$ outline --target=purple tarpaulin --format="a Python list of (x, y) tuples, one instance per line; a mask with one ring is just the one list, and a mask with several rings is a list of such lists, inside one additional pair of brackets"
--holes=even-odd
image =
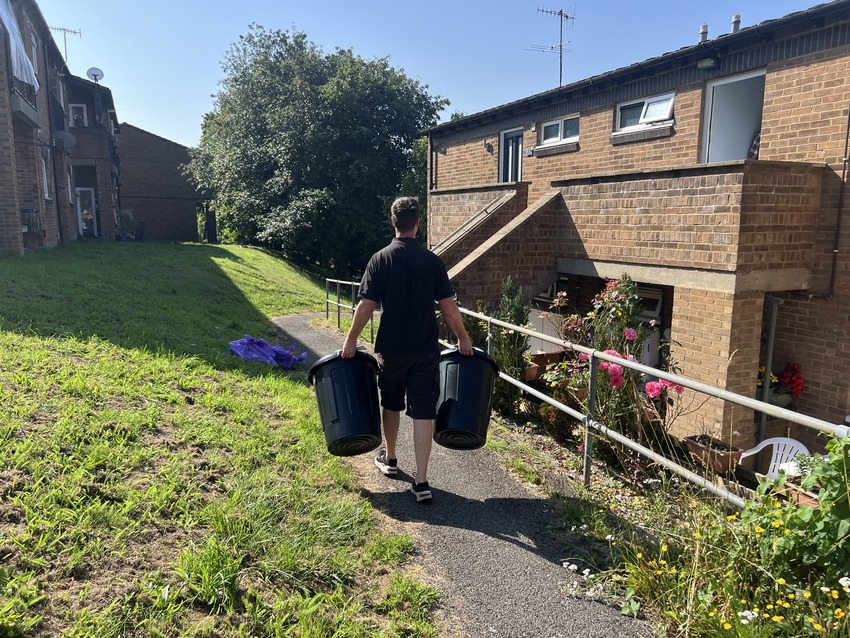
[(283, 348), (271, 345), (263, 339), (255, 339), (246, 334), (244, 339), (229, 342), (230, 351), (239, 358), (249, 361), (256, 361), (287, 369), (306, 360), (306, 351), (298, 356), (293, 356), (295, 345), (291, 346), (288, 350)]

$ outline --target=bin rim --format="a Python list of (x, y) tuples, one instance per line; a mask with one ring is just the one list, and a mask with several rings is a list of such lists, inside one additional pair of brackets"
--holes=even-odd
[[(307, 374), (307, 378), (310, 385), (314, 385), (314, 377), (317, 370), (321, 367), (334, 360), (341, 358), (341, 350), (338, 350), (317, 360), (310, 368)], [(361, 350), (357, 350), (353, 358), (351, 359), (363, 359), (369, 362), (373, 367), (377, 373), (378, 367), (377, 360), (371, 355)]]
[[(484, 360), (492, 366), (497, 375), (499, 372), (499, 366), (493, 357), (477, 347), (473, 347), (473, 356)], [(461, 357), (467, 356), (459, 353), (457, 346), (452, 346), (440, 352), (441, 360), (456, 354)]]

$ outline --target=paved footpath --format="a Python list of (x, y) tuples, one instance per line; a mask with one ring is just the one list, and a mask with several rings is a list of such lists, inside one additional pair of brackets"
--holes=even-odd
[[(419, 577), (443, 593), (438, 618), (443, 638), (518, 638), (649, 637), (653, 634), (645, 623), (621, 615), (618, 608), (598, 601), (566, 595), (565, 591), (576, 575), (562, 566), (567, 557), (549, 539), (545, 530), (553, 515), (547, 500), (529, 491), (502, 468), (497, 458), (486, 450), (456, 451), (434, 445), (428, 474), (434, 498), (431, 504), (417, 504), (409, 489), (413, 468), (412, 423), (403, 415), (398, 447), (399, 475), (394, 479), (384, 478), (372, 463), (373, 453), (350, 458), (361, 479), (361, 493), (392, 526), (416, 539)], [(296, 353), (307, 352), (305, 371), (318, 359), (341, 348), (343, 337), (334, 331), (310, 326), (310, 321), (324, 314), (284, 316), (274, 321), (282, 332), (280, 346), (296, 345)]]

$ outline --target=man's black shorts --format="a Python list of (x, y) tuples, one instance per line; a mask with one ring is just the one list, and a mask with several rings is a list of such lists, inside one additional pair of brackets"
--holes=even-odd
[(381, 391), (381, 405), (388, 410), (401, 411), (405, 410), (405, 393), (407, 397), (407, 407), (406, 414), (413, 419), (436, 419), (436, 405), (439, 393), (439, 369), (440, 355), (438, 350), (419, 353), (385, 354), (376, 353), (379, 366), (378, 385)]

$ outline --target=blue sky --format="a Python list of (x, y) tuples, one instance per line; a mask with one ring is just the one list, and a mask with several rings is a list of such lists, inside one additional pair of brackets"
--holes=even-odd
[(94, 66), (104, 70), (103, 84), (112, 90), (119, 120), (188, 146), (198, 145), (202, 115), (213, 109), (212, 95), (219, 90), (223, 54), (253, 22), (270, 29), (299, 29), (328, 53), (337, 47), (350, 48), (364, 58), (389, 57), (391, 64), (429, 86), (429, 92), (451, 100), (443, 120), (455, 111), (471, 114), (556, 87), (559, 80), (559, 55), (533, 50), (559, 43), (559, 19), (538, 10), (563, 10), (576, 18), (565, 26), (564, 84), (666, 53), (698, 42), (700, 24), (708, 22), (710, 38), (729, 32), (733, 13), (741, 12), (742, 28), (816, 5), (816, 0), (658, 0), (649, 4), (613, 0), (572, 0), (559, 4), (551, 0), (428, 0), (417, 3), (393, 0), (37, 0), (48, 25), (81, 31), (81, 35), (53, 33), (60, 50), (67, 48), (67, 60), (72, 73), (84, 77), (87, 69)]

